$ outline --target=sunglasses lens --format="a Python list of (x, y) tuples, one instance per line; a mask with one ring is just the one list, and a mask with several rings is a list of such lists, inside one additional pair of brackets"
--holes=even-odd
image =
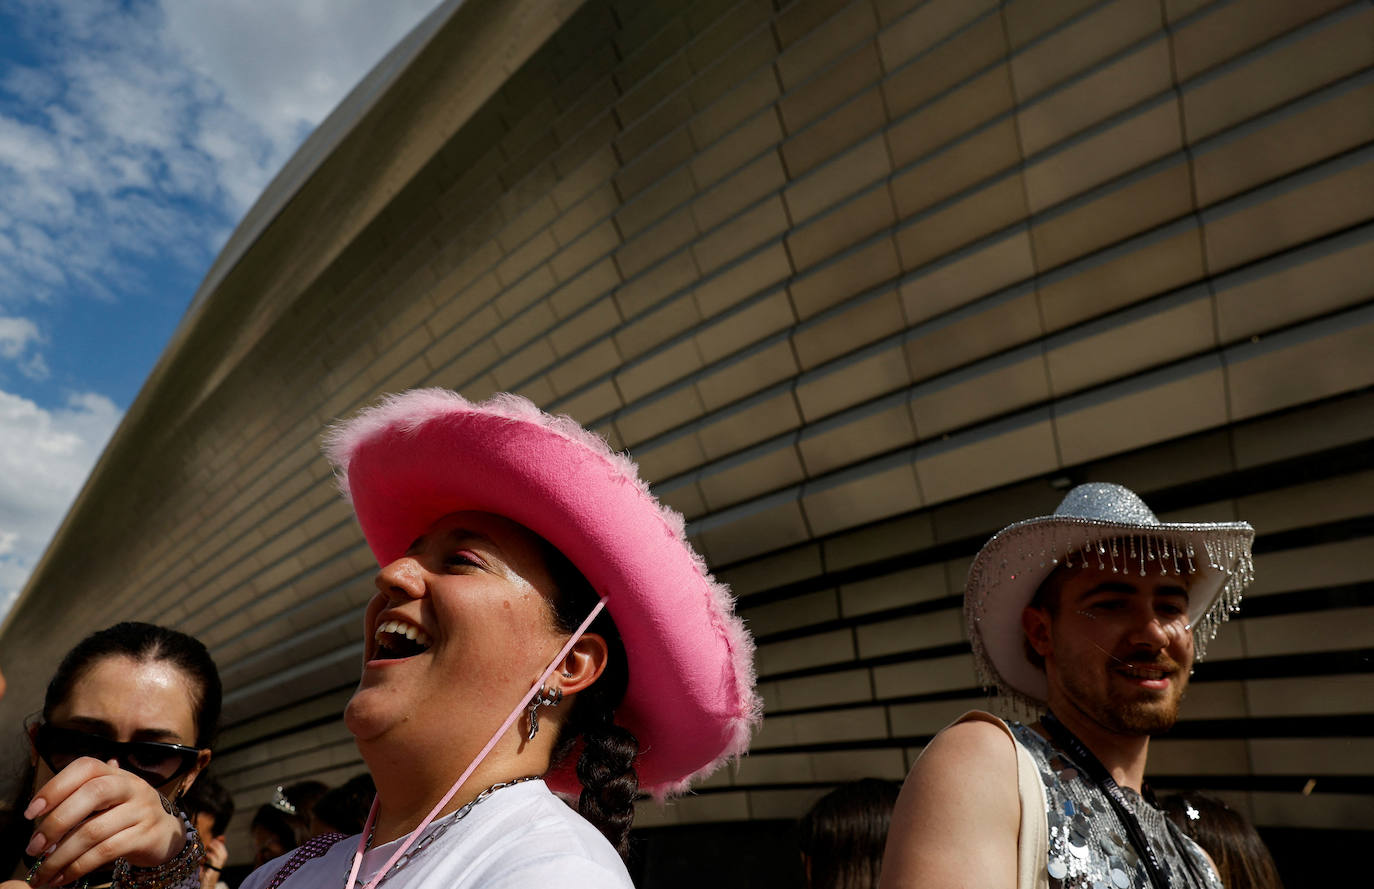
[(45, 725), (40, 727), (36, 739), (39, 754), (54, 771), (60, 771), (77, 759), (84, 756), (104, 760), (108, 747), (107, 742), (98, 736), (86, 733)]
[(136, 741), (121, 743), (90, 733), (43, 724), (35, 735), (35, 744), (39, 754), (54, 771), (60, 771), (80, 757), (89, 757), (104, 762), (113, 759), (125, 770), (157, 788), (183, 774), (193, 766), (198, 752), (166, 744)]
[(166, 782), (179, 775), (189, 766), (188, 759), (190, 754), (152, 744), (141, 744), (136, 742), (128, 745), (126, 751), (119, 761), (121, 766), (134, 773), (155, 786)]

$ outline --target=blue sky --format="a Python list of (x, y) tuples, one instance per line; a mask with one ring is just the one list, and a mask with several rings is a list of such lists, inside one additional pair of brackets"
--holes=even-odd
[(0, 6), (0, 614), (17, 594), (118, 422), (133, 401), (221, 245), (273, 175), (352, 86), (439, 0), (9, 0)]

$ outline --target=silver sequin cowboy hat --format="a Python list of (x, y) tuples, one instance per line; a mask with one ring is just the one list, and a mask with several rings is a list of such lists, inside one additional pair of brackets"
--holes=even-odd
[(1189, 576), (1189, 621), (1193, 628), (1196, 657), (1200, 660), (1221, 623), (1238, 609), (1243, 590), (1253, 578), (1252, 544), (1255, 530), (1246, 522), (1194, 523), (1163, 523), (1133, 491), (1116, 484), (1090, 483), (1073, 488), (1053, 514), (1011, 524), (996, 534), (982, 547), (971, 566), (965, 590), (965, 615), (980, 682), (1026, 710), (1042, 708), (1048, 692), (1045, 670), (1028, 659), (1020, 616), (1046, 577), (1061, 563), (1110, 571), (1145, 570)]

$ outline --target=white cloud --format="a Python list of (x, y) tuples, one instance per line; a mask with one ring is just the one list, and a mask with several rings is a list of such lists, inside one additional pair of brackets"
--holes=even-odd
[[(159, 265), (201, 275), (243, 214), (307, 135), (386, 52), (440, 0), (240, 0), (222, 4), (197, 0), (141, 0), (135, 3), (83, 0), (10, 0), (3, 9), (9, 40), (25, 42), (24, 64), (0, 56), (0, 359), (32, 379), (46, 379), (61, 342), (60, 312), (25, 311), (33, 302), (80, 312), (79, 301), (95, 298), (140, 311), (131, 298), (149, 279), (146, 268)], [(112, 401), (93, 392), (73, 396), (54, 409), (0, 389), (0, 600), (18, 593), (121, 416)], [(177, 299), (162, 295), (161, 305), (189, 303), (189, 292)], [(41, 350), (50, 340), (56, 345), (50, 357)], [(41, 329), (28, 316), (44, 318)]]
[(14, 317), (0, 317), (0, 358), (13, 360), (18, 359), (26, 352), (30, 344), (39, 339), (39, 332), (37, 327), (30, 319)]
[(168, 257), (197, 274), (207, 267), (227, 234), (300, 143), (361, 77), (439, 0), (300, 0), (287, 4), (266, 0), (217, 3), (189, 0), (126, 4), (77, 0), (28, 0), (9, 5), (41, 64), (0, 66), (0, 310), (12, 312), (27, 301), (80, 296), (110, 299), (140, 279), (125, 267), (140, 260)]
[(166, 4), (166, 37), (199, 72), (222, 89), (228, 107), (254, 110), (254, 118), (274, 148), (293, 146), (334, 108), (365, 71), (436, 5), (438, 0), (392, 0), (383, 4), (370, 0), (299, 0), (285, 5), (277, 0), (241, 0), (235, 3), (205, 3), (201, 0), (172, 0)]
[(23, 374), (33, 380), (42, 380), (48, 378), (50, 371), (42, 354), (35, 347), (45, 341), (37, 326), (31, 319), (19, 317), (0, 317), (0, 360), (13, 361)]
[(94, 392), (70, 395), (64, 407), (47, 411), (28, 399), (0, 390), (0, 604), (0, 615), (23, 586), (123, 414), (110, 400)]

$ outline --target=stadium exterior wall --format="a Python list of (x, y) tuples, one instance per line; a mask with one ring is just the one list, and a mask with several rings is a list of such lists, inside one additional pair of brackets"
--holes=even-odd
[[(363, 768), (338, 715), (358, 672), (360, 616), (374, 566), (317, 450), (321, 428), (388, 391), (441, 384), (475, 398), (510, 389), (593, 427), (639, 460), (659, 497), (687, 514), (694, 541), (736, 593), (755, 634), (767, 718), (745, 762), (668, 808), (645, 804), (636, 823), (650, 828), (795, 818), (834, 782), (872, 774), (899, 780), (932, 732), (964, 709), (988, 703), (975, 682), (959, 610), (964, 571), (981, 541), (1008, 521), (1051, 510), (1067, 483), (1104, 478), (1135, 486), (1166, 518), (1247, 519), (1257, 527), (1257, 587), (1198, 671), (1182, 724), (1151, 752), (1156, 789), (1197, 788), (1225, 795), (1277, 839), (1310, 844), (1374, 822), (1374, 390), (1374, 41), (1374, 7), (1367, 2), (804, 0), (449, 3), (407, 41), (407, 57), (332, 117), (333, 141), (307, 144), (316, 156), (276, 182), (221, 260), (3, 628), (9, 725), (34, 708), (57, 655), (89, 630), (128, 617), (167, 623), (204, 638), (223, 669), (228, 697), (216, 768), (246, 814), (284, 783), (315, 776), (334, 783)], [(230, 847), (243, 860), (247, 816)]]

